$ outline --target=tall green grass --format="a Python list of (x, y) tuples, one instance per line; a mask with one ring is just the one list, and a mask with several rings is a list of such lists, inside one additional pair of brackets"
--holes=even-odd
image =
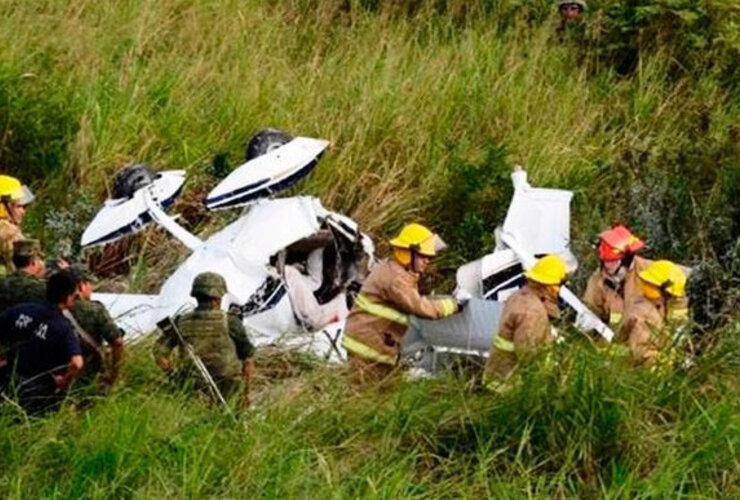
[[(511, 189), (508, 174), (516, 163), (526, 167), (534, 184), (574, 189), (573, 245), (586, 271), (594, 266), (590, 243), (597, 232), (616, 220), (631, 223), (651, 244), (654, 253), (700, 266), (692, 281), (708, 294), (704, 325), (717, 325), (714, 314), (736, 315), (740, 274), (740, 177), (738, 64), (740, 14), (734, 1), (593, 0), (583, 29), (558, 40), (550, 1), (284, 0), (270, 3), (251, 0), (122, 0), (117, 2), (0, 0), (0, 170), (18, 175), (42, 195), (29, 215), (28, 228), (48, 245), (76, 238), (109, 188), (112, 173), (127, 163), (144, 160), (159, 168), (187, 168), (190, 183), (177, 208), (190, 229), (209, 231), (229, 217), (205, 213), (198, 201), (216, 182), (212, 158), (225, 153), (232, 168), (242, 160), (244, 145), (254, 131), (267, 126), (330, 139), (334, 145), (313, 174), (295, 190), (321, 196), (326, 205), (351, 215), (379, 240), (410, 219), (427, 221), (452, 245), (441, 265), (443, 273), (490, 250), (492, 230), (505, 212)], [(185, 395), (171, 392), (144, 350), (131, 353), (122, 384), (106, 399), (83, 411), (70, 408), (44, 421), (20, 421), (12, 406), (4, 405), (0, 419), (0, 489), (6, 497), (122, 497), (362, 496), (737, 496), (739, 431), (737, 325), (713, 332), (694, 368), (659, 377), (627, 366), (574, 339), (559, 353), (560, 367), (552, 373), (537, 365), (523, 373), (517, 389), (499, 397), (479, 392), (469, 381), (454, 378), (405, 384), (393, 393), (350, 393), (339, 369), (301, 364), (289, 377), (278, 376), (264, 353), (259, 364), (264, 375), (257, 409), (235, 421)], [(166, 237), (152, 230), (131, 245), (96, 257), (100, 270), (130, 270), (130, 286), (153, 291), (182, 254), (156, 252)]]
[[(285, 1), (277, 3), (193, 0), (127, 1), (111, 6), (96, 2), (47, 0), (33, 3), (3, 0), (0, 65), (4, 138), (0, 165), (42, 189), (55, 205), (70, 203), (56, 187), (72, 183), (100, 200), (114, 170), (132, 161), (147, 161), (160, 168), (185, 168), (191, 173), (191, 189), (201, 193), (213, 185), (208, 166), (215, 153), (228, 152), (232, 166), (240, 162), (244, 144), (255, 130), (269, 125), (333, 140), (334, 148), (303, 188), (357, 218), (374, 236), (388, 235), (406, 219), (445, 220), (439, 229), (453, 234), (466, 216), (471, 230), (457, 233), (453, 242), (483, 244), (495, 221), (487, 212), (500, 213), (507, 182), (504, 175), (514, 164), (526, 165), (535, 183), (576, 190), (576, 235), (585, 238), (615, 219), (627, 220), (654, 239), (659, 250), (684, 258), (708, 238), (695, 230), (727, 196), (724, 179), (735, 171), (738, 104), (733, 59), (737, 52), (736, 8), (718, 1), (699, 6), (689, 2), (595, 2), (589, 15), (589, 31), (583, 37), (560, 44), (552, 32), (555, 21), (550, 2), (517, 3), (509, 0), (428, 2)], [(448, 217), (447, 187), (461, 175), (458, 165), (471, 165), (482, 172), (461, 196), (475, 199), (471, 212)], [(676, 216), (659, 222), (651, 214), (677, 201)], [(633, 73), (620, 75), (618, 61), (632, 60)], [(491, 151), (500, 152), (501, 161), (489, 165)]]
[[(0, 412), (0, 483), (5, 497), (250, 497), (351, 497), (528, 496), (689, 497), (736, 496), (740, 490), (740, 466), (736, 450), (740, 443), (740, 409), (737, 374), (740, 367), (740, 348), (735, 340), (727, 341), (697, 361), (695, 366), (659, 376), (630, 366), (627, 361), (595, 351), (591, 345), (574, 338), (557, 348), (555, 369), (537, 362), (519, 374), (514, 389), (498, 396), (487, 393), (465, 379), (448, 378), (404, 383), (396, 391), (354, 393), (340, 368), (304, 365), (301, 373), (261, 379), (254, 409), (235, 420), (185, 393), (172, 392), (144, 349), (134, 350), (120, 386), (110, 396), (83, 410), (68, 406), (59, 414), (42, 421), (10, 423), (17, 415), (7, 404)], [(264, 377), (277, 361), (264, 354), (257, 360)], [(739, 334), (736, 327), (725, 334), (734, 339)]]

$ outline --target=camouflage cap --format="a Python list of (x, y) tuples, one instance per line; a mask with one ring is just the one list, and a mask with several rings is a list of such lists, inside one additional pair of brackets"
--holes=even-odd
[(98, 278), (90, 270), (86, 265), (80, 263), (76, 263), (69, 266), (69, 271), (75, 281), (79, 283), (85, 283), (83, 282), (94, 283), (98, 283)]
[(586, 1), (584, 0), (559, 0), (558, 3), (558, 8), (560, 8), (566, 5), (569, 5), (574, 4), (580, 7), (582, 9), (581, 10), (585, 11), (587, 7)]
[(25, 257), (42, 256), (40, 245), (38, 240), (32, 239), (24, 239), (13, 242), (13, 256)]
[(219, 274), (211, 272), (205, 272), (196, 276), (192, 285), (191, 296), (196, 297), (220, 298), (227, 293), (227, 287), (224, 278)]

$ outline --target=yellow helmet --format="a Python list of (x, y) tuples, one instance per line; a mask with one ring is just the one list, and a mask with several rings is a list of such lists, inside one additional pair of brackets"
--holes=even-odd
[(551, 254), (540, 258), (529, 270), (524, 273), (525, 277), (531, 280), (544, 285), (561, 285), (566, 281), (567, 273), (567, 269), (565, 263), (559, 256)]
[(9, 218), (6, 207), (6, 203), (14, 203), (22, 205), (28, 205), (34, 200), (34, 196), (28, 187), (24, 185), (17, 179), (13, 177), (4, 175), (0, 175), (0, 199), (3, 203), (0, 203), (0, 218)]
[(651, 263), (645, 270), (641, 271), (638, 275), (640, 279), (665, 291), (675, 297), (683, 297), (685, 294), (686, 276), (677, 265), (670, 261), (665, 260), (661, 260)]
[(412, 223), (404, 226), (396, 238), (389, 241), (393, 248), (410, 250), (422, 255), (429, 257), (435, 257), (438, 250), (441, 250), (444, 245), (440, 238), (428, 228), (420, 224)]

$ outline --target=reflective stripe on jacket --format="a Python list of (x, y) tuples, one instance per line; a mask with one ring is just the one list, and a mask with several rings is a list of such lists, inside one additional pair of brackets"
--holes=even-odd
[(635, 255), (632, 263), (626, 272), (623, 279), (618, 283), (604, 272), (603, 268), (596, 269), (588, 281), (586, 290), (583, 296), (583, 302), (596, 314), (613, 329), (618, 329), (622, 322), (625, 306), (628, 302), (641, 294), (639, 288), (638, 273), (648, 267), (653, 261)]
[(492, 343), (489, 359), (485, 371), (486, 380), (497, 379), (502, 380), (510, 376), (520, 358), (535, 350), (542, 345), (549, 344), (552, 340), (550, 320), (546, 304), (549, 300), (527, 285), (508, 298), (504, 306), (499, 324), (499, 331)]
[(457, 302), (451, 298), (431, 298), (420, 295), (418, 288), (419, 275), (407, 270), (395, 260), (387, 260), (377, 265), (368, 277), (348, 317), (342, 344), (349, 352), (366, 359), (382, 363), (393, 364), (397, 362), (401, 344), (411, 315), (429, 319), (436, 319), (448, 316), (457, 312)]
[(662, 349), (666, 347), (669, 342), (668, 334), (664, 330), (664, 322), (666, 315), (665, 305), (661, 302), (653, 302), (643, 296), (640, 296), (631, 301), (626, 311), (625, 318), (620, 334), (621, 338), (625, 339), (630, 349), (633, 359), (637, 362), (652, 363), (659, 354)]

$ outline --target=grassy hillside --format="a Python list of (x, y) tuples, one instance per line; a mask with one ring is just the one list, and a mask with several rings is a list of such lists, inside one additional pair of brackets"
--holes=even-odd
[[(525, 165), (536, 183), (575, 189), (577, 236), (590, 239), (594, 231), (619, 217), (647, 233), (659, 250), (683, 257), (728, 228), (736, 234), (737, 207), (713, 228), (706, 227), (707, 215), (737, 193), (737, 67), (740, 39), (735, 26), (740, 14), (733, 2), (594, 1), (586, 30), (559, 43), (550, 1), (402, 2), (331, 0), (264, 2), (189, 0), (131, 0), (109, 5), (81, 0), (1, 1), (0, 110), (4, 116), (0, 168), (18, 174), (49, 196), (57, 206), (79, 196), (55, 188), (74, 184), (96, 204), (103, 198), (112, 173), (129, 162), (146, 161), (160, 168), (187, 168), (193, 192), (213, 186), (210, 163), (216, 153), (227, 153), (232, 166), (242, 160), (244, 144), (256, 129), (272, 125), (295, 133), (330, 138), (335, 147), (304, 187), (336, 208), (351, 213), (375, 236), (387, 235), (408, 218), (428, 220), (461, 245), (460, 257), (477, 257), (508, 196), (507, 174), (515, 163)], [(656, 219), (655, 213), (670, 207), (672, 213)], [(37, 226), (47, 213), (39, 207)]]
[[(187, 168), (189, 185), (176, 209), (193, 230), (210, 230), (232, 215), (205, 213), (198, 201), (225, 172), (213, 158), (225, 154), (232, 168), (242, 160), (244, 145), (255, 130), (269, 126), (332, 140), (333, 146), (314, 173), (295, 190), (320, 195), (326, 205), (354, 216), (376, 238), (385, 238), (409, 218), (429, 222), (452, 246), (439, 268), (442, 280), (461, 262), (485, 254), (510, 197), (509, 173), (515, 164), (525, 165), (534, 184), (574, 190), (573, 247), (586, 269), (594, 265), (590, 244), (596, 232), (615, 220), (628, 222), (649, 239), (653, 253), (694, 265), (703, 355), (692, 370), (656, 377), (602, 356), (575, 335), (562, 354), (560, 369), (550, 374), (536, 368), (523, 376), (520, 389), (498, 398), (476, 392), (466, 377), (410, 384), (393, 393), (361, 397), (349, 393), (339, 371), (300, 363), (287, 377), (274, 370), (263, 382), (258, 410), (235, 422), (183, 396), (170, 394), (145, 351), (132, 354), (124, 380), (111, 397), (85, 410), (68, 409), (48, 421), (13, 424), (14, 410), (6, 404), (0, 417), (0, 486), (3, 496), (240, 496), (261, 491), (267, 496), (350, 496), (511, 495), (737, 495), (739, 434), (737, 325), (713, 329), (737, 312), (740, 282), (740, 12), (736, 0), (591, 0), (585, 24), (558, 39), (550, 0), (279, 0), (122, 0), (108, 3), (83, 0), (0, 0), (0, 171), (18, 175), (42, 196), (29, 215), (28, 230), (42, 237), (47, 247), (75, 240), (110, 187), (111, 174), (126, 164), (143, 160), (159, 168)], [(92, 256), (102, 271), (128, 272), (133, 289), (152, 290), (161, 280), (161, 269), (174, 265), (177, 252), (154, 252), (168, 238), (154, 230), (109, 254)], [(281, 363), (263, 354), (261, 371)]]
[[(145, 351), (133, 352), (123, 383), (107, 398), (82, 411), (69, 407), (46, 421), (10, 423), (17, 414), (7, 404), (0, 414), (0, 484), (4, 497), (158, 498), (163, 497), (291, 497), (352, 498), (362, 495), (383, 498), (456, 496), (535, 497), (735, 496), (740, 494), (740, 395), (739, 388), (740, 346), (729, 341), (699, 359), (692, 369), (659, 376), (629, 367), (626, 361), (601, 353), (576, 338), (556, 351), (557, 368), (549, 371), (537, 363), (523, 374), (516, 389), (498, 397), (478, 390), (461, 378), (405, 383), (395, 391), (354, 394), (340, 369), (295, 362), (286, 370), (285, 360), (262, 354), (258, 362), (262, 375), (256, 409), (234, 420), (183, 394), (172, 394)], [(736, 339), (737, 328), (724, 333)]]

